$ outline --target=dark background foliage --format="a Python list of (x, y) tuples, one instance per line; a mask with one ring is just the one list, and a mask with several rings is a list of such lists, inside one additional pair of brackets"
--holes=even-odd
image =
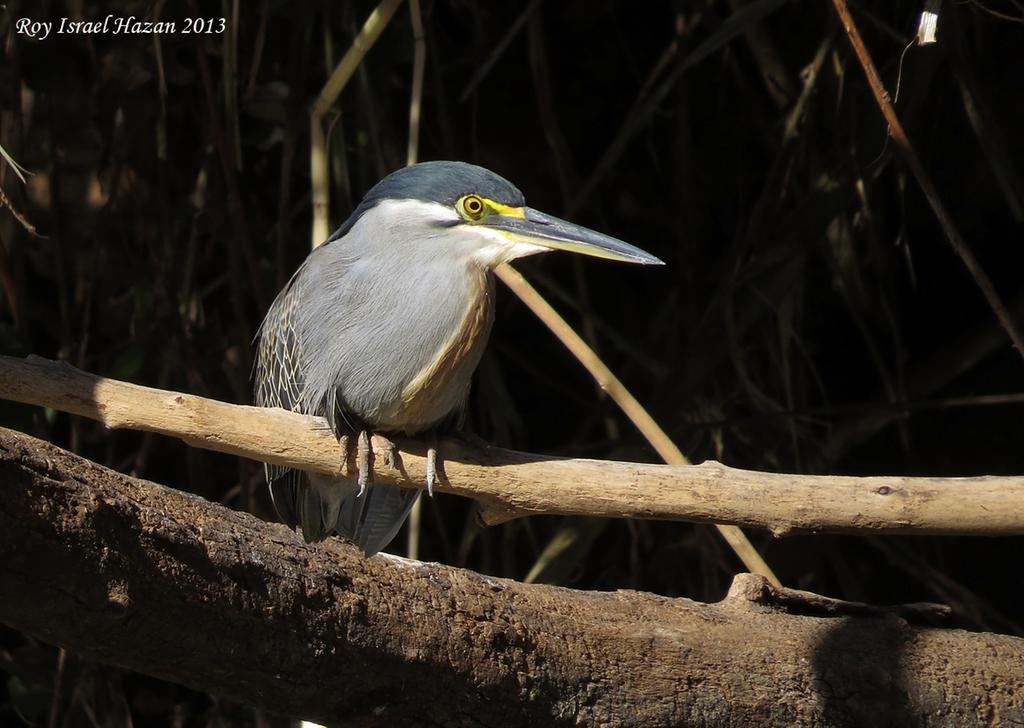
[[(532, 205), (617, 235), (665, 259), (663, 270), (548, 255), (517, 264), (591, 341), (691, 458), (786, 472), (960, 475), (1022, 472), (1021, 361), (948, 243), (893, 145), (829, 3), (716, 1), (491, 3), (424, 0), (427, 58), (420, 157), (476, 161), (517, 182)], [(0, 211), (0, 353), (62, 358), (91, 372), (236, 402), (248, 402), (253, 337), (269, 301), (308, 251), (310, 228), (308, 107), (374, 4), (366, 2), (247, 2), (203, 3), (51, 1), (1, 5), (0, 144), (33, 174), (24, 186), (4, 164), (1, 188), (42, 237), (31, 236), (7, 210)], [(937, 46), (908, 47), (922, 3), (859, 1), (851, 7), (890, 91), (899, 83), (898, 111), (954, 218), (1021, 325), (1024, 91), (1022, 6), (1013, 0), (943, 3)], [(420, 556), (495, 574), (594, 589), (632, 588), (708, 600), (719, 599), (740, 565), (709, 526), (539, 517), (480, 531), (466, 502), (441, 495), (425, 504)], [(1018, 539), (810, 537), (782, 539), (750, 534), (787, 585), (870, 602), (937, 601), (953, 605), (963, 627), (1021, 634)], [(475, 385), (468, 427), (496, 444), (539, 452), (654, 461), (657, 457), (577, 364), (513, 296), (501, 290), (496, 329)], [(0, 628), (0, 724), (47, 720), (53, 700), (60, 725), (264, 723), (256, 711), (86, 661)], [(370, 184), (405, 162), (413, 48), (409, 11), (403, 5), (340, 99), (331, 134), (332, 224), (340, 223)], [(58, 413), (0, 402), (0, 423), (47, 438), (101, 463), (273, 519), (259, 464), (194, 449), (172, 439), (104, 428)], [(153, 19), (228, 18), (226, 35), (53, 35), (42, 42), (15, 33), (15, 19), (102, 19), (107, 13)], [(498, 45), (523, 14), (528, 21), (503, 50)], [(236, 180), (242, 214), (232, 209), (232, 178)], [(224, 152), (238, 164), (226, 179)]]

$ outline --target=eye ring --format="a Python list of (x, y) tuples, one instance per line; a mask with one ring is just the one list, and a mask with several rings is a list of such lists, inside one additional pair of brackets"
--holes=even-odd
[(470, 218), (475, 220), (480, 219), (484, 211), (484, 203), (482, 199), (475, 195), (468, 195), (463, 198), (461, 205), (463, 212)]

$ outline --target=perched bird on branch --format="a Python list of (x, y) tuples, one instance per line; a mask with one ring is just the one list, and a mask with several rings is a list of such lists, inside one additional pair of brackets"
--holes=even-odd
[[(471, 378), (487, 342), (493, 319), (493, 267), (514, 259), (551, 250), (566, 250), (608, 259), (645, 264), (660, 264), (661, 260), (627, 243), (526, 207), (522, 193), (507, 180), (483, 168), (461, 162), (424, 162), (393, 172), (372, 188), (347, 220), (325, 243), (313, 250), (272, 304), (260, 328), (254, 382), (256, 404), (326, 417), (347, 453), (355, 448), (356, 476), (335, 478), (268, 465), (265, 471), (276, 510), (287, 524), (300, 527), (307, 541), (318, 541), (335, 532), (353, 541), (368, 555), (378, 552), (396, 535), (420, 491), (371, 483), (370, 432), (428, 436), (458, 420), (468, 397)], [(436, 452), (429, 448), (427, 490), (433, 487)]]

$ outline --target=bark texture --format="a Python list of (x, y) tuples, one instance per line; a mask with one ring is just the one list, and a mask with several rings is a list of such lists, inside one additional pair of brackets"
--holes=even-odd
[(286, 529), (161, 486), (121, 475), (41, 441), (5, 429), (0, 434), (0, 621), (95, 658), (279, 712), (325, 722), (350, 721), (357, 725), (535, 726), (539, 725), (698, 726), (995, 726), (1024, 722), (1024, 639), (919, 626), (907, 621), (936, 610), (910, 607), (889, 612), (773, 588), (758, 577), (738, 577), (728, 598), (715, 605), (632, 592), (594, 593), (496, 579), (459, 569), (384, 556), (365, 559), (342, 541), (310, 546)]

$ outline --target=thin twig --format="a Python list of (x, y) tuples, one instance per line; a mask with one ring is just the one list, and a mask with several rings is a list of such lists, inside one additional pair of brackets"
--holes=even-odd
[(29, 222), (27, 218), (15, 208), (1, 187), (0, 189), (0, 208), (4, 208), (8, 210), (15, 219), (23, 228), (28, 234), (34, 237), (42, 237), (33, 224)]
[[(545, 324), (582, 364), (666, 462), (679, 466), (690, 462), (648, 412), (587, 344), (523, 277), (509, 265), (503, 264), (496, 269), (496, 274)], [(776, 586), (781, 586), (780, 582), (740, 528), (736, 526), (716, 524), (718, 530), (748, 569), (765, 577)]]
[(51, 698), (50, 709), (48, 719), (48, 728), (57, 728), (60, 724), (60, 703), (65, 672), (67, 653), (65, 647), (58, 647), (57, 662)]
[(423, 22), (419, 0), (409, 0), (409, 6), (412, 24), (414, 43), (414, 59), (412, 89), (409, 116), (409, 137), (407, 153), (407, 165), (415, 164), (418, 160), (420, 121), (422, 106), (423, 87), (426, 58), (426, 47)]
[(465, 102), (475, 89), (489, 73), (493, 67), (505, 52), (512, 41), (522, 30), (526, 23), (539, 6), (542, 0), (531, 0), (530, 4), (526, 7), (509, 27), (503, 36), (495, 46), (485, 61), (478, 66), (476, 71), (460, 95), (459, 102)]
[[(994, 17), (1004, 20), (1016, 23), (1024, 23), (1024, 17), (1011, 15), (1003, 13), (988, 7), (977, 0), (966, 0), (969, 4)], [(1024, 7), (1020, 9), (1024, 12)]]
[(755, 0), (724, 20), (712, 36), (678, 59), (676, 64), (656, 86), (643, 95), (638, 95), (616, 135), (576, 194), (568, 209), (570, 216), (582, 207), (620, 158), (633, 138), (655, 113), (683, 74), (691, 68), (731, 42), (735, 37), (776, 10), (784, 4), (784, 0)]
[(312, 247), (316, 247), (329, 236), (329, 184), (327, 142), (323, 120), (351, 78), (366, 54), (376, 41), (400, 5), (401, 0), (383, 0), (369, 16), (363, 26), (321, 90), (311, 109), (310, 123), (311, 141), (311, 189), (313, 204)]
[[(226, 189), (229, 209), (235, 231), (228, 237), (233, 246), (230, 264), (233, 300), (238, 320), (242, 326), (248, 323), (244, 305), (240, 270), (238, 266), (240, 261), (245, 262), (249, 280), (248, 285), (260, 310), (266, 310), (269, 304), (266, 299), (251, 243), (248, 221), (244, 208), (234, 144), (229, 142), (217, 101), (207, 58), (205, 42), (202, 33), (195, 36), (196, 57), (208, 109), (214, 144), (217, 150)], [(192, 2), (192, 8), (198, 14), (198, 5)]]
[[(243, 165), (238, 97), (239, 75), (238, 58), (238, 43), (239, 9), (238, 0), (231, 0), (230, 5), (231, 19), (223, 36), (222, 47), (222, 71), (224, 102), (226, 121), (226, 133), (229, 134), (233, 152), (233, 161), (237, 170), (243, 170)], [(224, 0), (222, 7), (224, 14), (228, 13), (228, 0)]]
[[(420, 4), (419, 0), (408, 0), (414, 39), (414, 59), (412, 87), (409, 115), (409, 135), (406, 165), (414, 165), (418, 160), (419, 139), (424, 75), (426, 59), (426, 49), (424, 29)], [(418, 561), (422, 519), (423, 499), (419, 498), (414, 503), (409, 516), (407, 531), (407, 557)]]
[(269, 0), (262, 0), (260, 11), (260, 20), (253, 46), (252, 56), (250, 63), (244, 96), (249, 99), (255, 91), (259, 71), (266, 39), (269, 14)]
[(947, 409), (1015, 405), (1024, 404), (1024, 392), (914, 400), (905, 399), (885, 402), (872, 402), (853, 404), (840, 404), (756, 413), (738, 417), (727, 417), (710, 420), (687, 421), (686, 427), (716, 428), (744, 423), (783, 418), (791, 419), (832, 418), (857, 415), (885, 413), (908, 414), (912, 411), (930, 409)]
[(886, 91), (871, 57), (844, 0), (832, 0), (837, 12), (867, 78), (870, 87), (881, 112), (889, 127), (889, 134), (904, 157), (934, 213), (948, 241), (971, 275), (1019, 354), (1024, 358), (1024, 338), (1013, 321), (992, 282), (979, 263), (940, 199), (938, 191), (911, 144)]

